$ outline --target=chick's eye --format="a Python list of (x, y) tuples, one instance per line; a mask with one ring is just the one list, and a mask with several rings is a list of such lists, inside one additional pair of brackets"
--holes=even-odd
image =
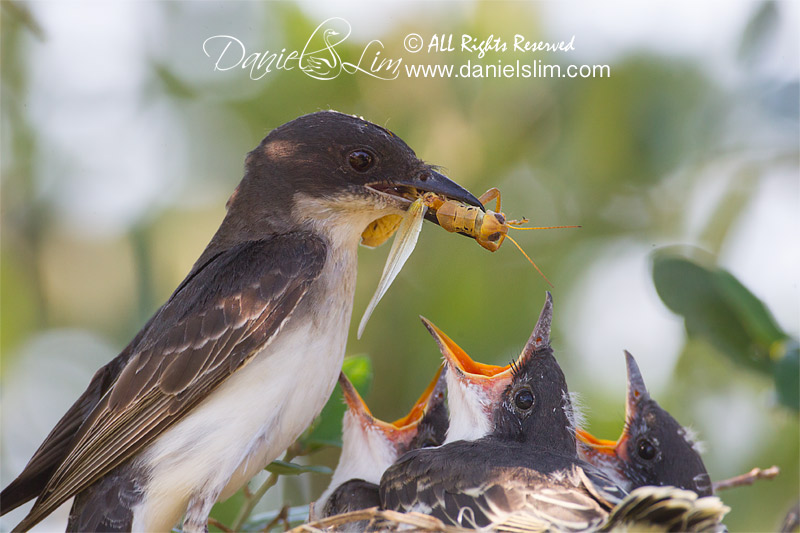
[(637, 454), (643, 459), (648, 461), (653, 459), (656, 455), (657, 451), (654, 445), (647, 439), (642, 439), (637, 442)]
[(522, 411), (528, 411), (533, 406), (534, 402), (534, 397), (532, 391), (528, 389), (522, 389), (517, 391), (514, 397), (514, 401), (516, 408)]
[(370, 169), (374, 163), (374, 156), (370, 153), (364, 150), (357, 150), (350, 153), (348, 157), (350, 166), (355, 170), (359, 172), (364, 172)]

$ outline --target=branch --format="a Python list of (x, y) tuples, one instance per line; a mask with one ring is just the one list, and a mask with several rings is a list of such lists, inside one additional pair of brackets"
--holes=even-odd
[(288, 531), (290, 527), (288, 515), (289, 507), (288, 505), (284, 505), (274, 519), (265, 526), (260, 532), (266, 533), (270, 531), (277, 524), (282, 522), (284, 525), (284, 531)]
[(777, 466), (773, 466), (767, 469), (753, 468), (750, 472), (724, 480), (713, 483), (713, 492), (715, 493), (721, 490), (725, 490), (742, 486), (752, 485), (756, 481), (763, 479), (773, 479), (781, 472)]
[[(260, 487), (248, 497), (246, 499), (231, 527), (232, 531), (240, 531), (255, 507), (268, 490), (278, 482), (279, 475), (271, 473)], [(296, 450), (291, 447), (285, 453), (283, 460), (289, 463), (297, 455)]]
[(231, 529), (226, 526), (214, 518), (213, 517), (209, 517), (208, 521), (208, 525), (217, 527), (221, 531), (224, 533), (234, 533), (234, 530)]
[(387, 510), (382, 510), (375, 507), (367, 509), (354, 511), (336, 515), (298, 526), (288, 533), (303, 533), (310, 532), (317, 533), (327, 528), (360, 521), (368, 521), (372, 523), (379, 521), (389, 522), (390, 524), (411, 526), (416, 529), (410, 530), (403, 528), (407, 531), (419, 531), (449, 533), (462, 533), (470, 530), (446, 525), (434, 517), (415, 512), (405, 513)]

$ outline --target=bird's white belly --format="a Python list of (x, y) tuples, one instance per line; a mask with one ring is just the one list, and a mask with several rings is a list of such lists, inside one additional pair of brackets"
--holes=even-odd
[(229, 497), (270, 461), (278, 457), (308, 426), (321, 410), (335, 385), (342, 364), (351, 310), (350, 306), (331, 305), (332, 309), (323, 320), (302, 324), (283, 332), (245, 367), (236, 372), (187, 416), (157, 439), (143, 455), (142, 460), (148, 467), (151, 476), (142, 506), (135, 514), (134, 530), (155, 531), (171, 529), (185, 510), (189, 501), (199, 490), (221, 491), (219, 500)]

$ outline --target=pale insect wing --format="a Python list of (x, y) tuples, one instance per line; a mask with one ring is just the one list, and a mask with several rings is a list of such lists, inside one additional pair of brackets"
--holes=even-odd
[(396, 277), (413, 251), (417, 242), (427, 208), (422, 199), (417, 199), (410, 206), (398, 229), (387, 259), (382, 275), (377, 288), (365, 311), (358, 328), (357, 338), (360, 339), (368, 321), (373, 311)]

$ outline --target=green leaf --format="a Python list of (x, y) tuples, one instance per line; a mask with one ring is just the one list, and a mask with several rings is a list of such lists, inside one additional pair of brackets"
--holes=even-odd
[(756, 6), (756, 10), (746, 25), (739, 44), (738, 57), (742, 62), (752, 64), (763, 58), (771, 43), (775, 38), (780, 20), (780, 16), (776, 2), (771, 1), (760, 3), (755, 3), (751, 5)]
[(780, 344), (777, 349), (785, 353), (777, 362), (774, 367), (773, 372), (778, 400), (781, 404), (800, 412), (800, 346), (796, 340), (792, 339)]
[[(334, 446), (341, 447), (342, 419), (346, 410), (341, 389), (337, 386), (317, 419), (301, 438), (300, 441), (306, 453), (312, 452), (321, 447)], [(371, 384), (373, 375), (371, 361), (366, 355), (358, 355), (345, 358), (342, 370), (362, 396), (366, 395)]]
[(745, 327), (753, 342), (769, 351), (774, 343), (785, 339), (789, 336), (779, 328), (773, 317), (762, 301), (755, 296), (732, 275), (724, 270), (718, 269), (715, 273), (717, 284), (721, 294), (725, 301), (740, 320), (741, 324)]
[(301, 465), (296, 463), (279, 460), (274, 460), (264, 469), (269, 472), (278, 475), (289, 476), (298, 475), (311, 472), (312, 473), (331, 474), (332, 472), (330, 468), (320, 465)]
[(372, 382), (373, 372), (371, 361), (367, 355), (358, 355), (345, 358), (343, 365), (342, 370), (354, 385), (361, 395), (366, 395)]
[(762, 302), (728, 272), (717, 267), (701, 264), (701, 260), (689, 259), (672, 251), (663, 250), (654, 254), (653, 277), (656, 289), (663, 302), (674, 312), (684, 317), (687, 333), (691, 336), (704, 338), (718, 350), (738, 363), (765, 373), (771, 373), (773, 364), (770, 352), (775, 343), (786, 339), (787, 335), (778, 327), (773, 318)]

